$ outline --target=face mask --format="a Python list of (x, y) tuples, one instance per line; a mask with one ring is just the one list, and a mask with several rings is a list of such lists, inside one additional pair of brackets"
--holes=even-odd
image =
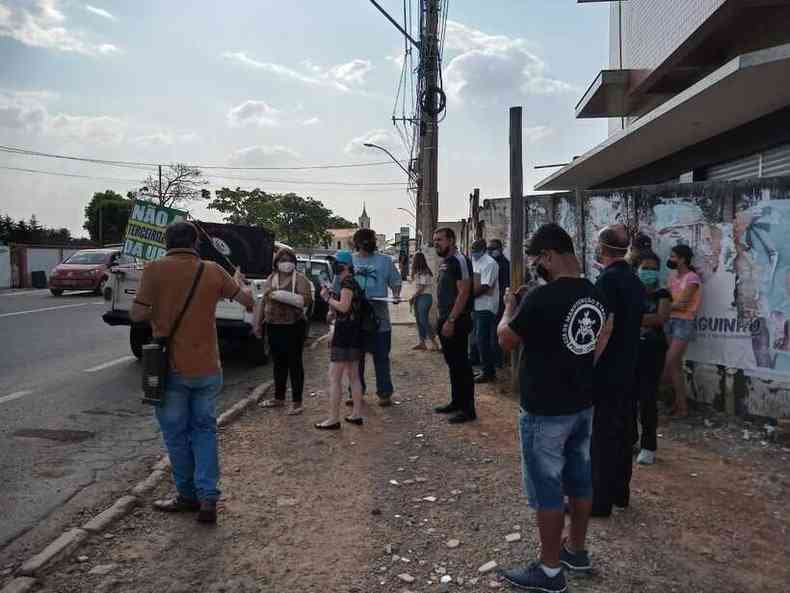
[(666, 263), (666, 265), (668, 269), (673, 270), (677, 269), (677, 264), (676, 262), (672, 260), (668, 260)]
[(658, 285), (659, 278), (658, 277), (658, 272), (654, 270), (639, 270), (639, 277), (643, 284), (647, 287), (654, 287)]
[(288, 261), (283, 261), (278, 263), (278, 270), (285, 274), (289, 274), (293, 272), (295, 268), (295, 263)]
[(502, 253), (501, 250), (495, 249), (491, 249), (493, 250), (489, 250), (489, 252), (490, 256), (496, 259), (500, 257), (501, 257)]
[(479, 260), (483, 255), (483, 252), (471, 252), (471, 258), (475, 261)]

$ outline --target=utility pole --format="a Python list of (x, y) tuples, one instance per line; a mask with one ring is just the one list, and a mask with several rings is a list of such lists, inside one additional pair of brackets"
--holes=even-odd
[(103, 214), (102, 209), (103, 202), (102, 197), (99, 197), (97, 202), (98, 214), (98, 234), (99, 246), (103, 248)]
[(162, 184), (162, 166), (158, 164), (158, 181), (159, 179), (158, 187), (158, 191), (160, 206), (163, 205)]
[[(524, 212), (523, 179), (522, 128), (522, 107), (510, 107), (509, 136), (509, 147), (510, 161), (509, 165), (511, 206), (510, 217), (511, 223), (510, 244), (511, 266), (511, 291), (517, 291), (524, 281), (523, 269), (524, 249)], [(511, 365), (511, 385), (513, 393), (518, 393), (520, 389), (520, 382), (518, 369), (520, 358), (522, 354), (522, 346), (520, 345), (512, 352)]]
[(422, 0), (420, 48), (420, 101), (421, 105), (420, 138), (420, 150), (421, 190), (418, 197), (419, 213), (419, 226), (427, 242), (431, 240), (438, 220), (438, 117), (444, 107), (445, 98), (439, 87), (439, 60), (438, 31), (440, 0)]

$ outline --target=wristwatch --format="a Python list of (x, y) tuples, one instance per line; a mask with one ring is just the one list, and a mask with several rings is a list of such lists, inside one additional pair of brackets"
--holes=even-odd
[(457, 319), (453, 316), (451, 315), (447, 317), (447, 322), (452, 323), (454, 324), (456, 320)]

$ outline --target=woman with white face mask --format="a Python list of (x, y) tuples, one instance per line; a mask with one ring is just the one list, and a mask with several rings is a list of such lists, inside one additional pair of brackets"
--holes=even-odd
[(288, 379), (290, 375), (292, 396), (292, 406), (288, 413), (290, 415), (300, 414), (303, 410), (302, 404), (304, 383), (303, 346), (305, 339), (306, 321), (305, 316), (312, 306), (312, 293), (310, 280), (303, 274), (296, 270), (296, 254), (288, 248), (281, 248), (274, 257), (274, 270), (264, 283), (262, 299), (256, 304), (253, 322), (254, 333), (259, 339), (263, 337), (263, 323), (266, 323), (266, 338), (268, 339), (274, 368), (275, 390), (274, 398), (264, 401), (261, 405), (266, 408), (284, 406)]

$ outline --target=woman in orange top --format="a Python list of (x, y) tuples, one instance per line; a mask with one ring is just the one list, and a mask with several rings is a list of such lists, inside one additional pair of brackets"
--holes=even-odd
[(676, 417), (686, 417), (688, 413), (686, 384), (683, 375), (683, 361), (689, 342), (694, 339), (696, 313), (700, 305), (702, 295), (701, 280), (691, 263), (693, 256), (691, 248), (686, 245), (678, 245), (672, 248), (667, 267), (677, 272), (669, 278), (669, 287), (672, 298), (670, 318), (664, 326), (669, 348), (666, 355), (664, 377), (671, 382), (675, 395), (675, 401), (671, 414)]

